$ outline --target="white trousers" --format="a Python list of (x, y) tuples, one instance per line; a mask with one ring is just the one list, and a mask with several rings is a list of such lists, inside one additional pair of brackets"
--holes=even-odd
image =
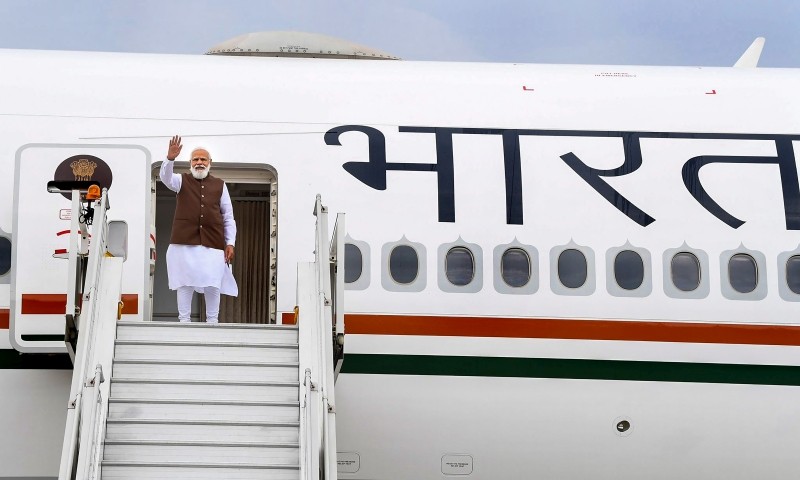
[[(177, 287), (178, 318), (180, 322), (191, 322), (191, 305), (195, 288), (189, 286)], [(219, 308), (220, 302), (220, 290), (215, 287), (204, 287), (203, 292), (206, 309), (206, 323), (218, 323)]]

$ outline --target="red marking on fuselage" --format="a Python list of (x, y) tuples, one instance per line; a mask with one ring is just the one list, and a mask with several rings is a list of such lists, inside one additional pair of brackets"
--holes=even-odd
[[(64, 230), (56, 233), (57, 236), (61, 236), (69, 234), (72, 231), (68, 230)], [(91, 234), (88, 234), (89, 237), (91, 237)]]
[[(20, 314), (64, 314), (66, 309), (66, 302), (67, 298), (66, 294), (22, 294), (21, 310)], [(123, 314), (138, 314), (138, 294), (122, 294), (120, 299), (124, 302)], [(82, 298), (78, 297), (78, 303), (80, 304)]]

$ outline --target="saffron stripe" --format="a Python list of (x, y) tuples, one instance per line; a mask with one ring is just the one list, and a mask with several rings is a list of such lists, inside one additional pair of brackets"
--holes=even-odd
[(294, 325), (298, 322), (296, 322), (296, 317), (294, 312), (283, 312), (281, 315), (281, 323), (285, 325)]
[(800, 366), (754, 365), (604, 360), (451, 356), (356, 354), (346, 354), (342, 366), (341, 373), (358, 374), (489, 377), (640, 381), (731, 384), (800, 386)]
[(716, 324), (679, 322), (653, 322), (633, 321), (523, 318), (419, 316), (357, 314), (345, 315), (345, 327), (348, 334), (438, 336), (485, 337), (592, 340), (605, 340), (725, 344), (770, 345), (800, 346), (800, 326), (774, 325)]
[(124, 304), (122, 311), (122, 314), (130, 314), (135, 315), (139, 313), (138, 306), (138, 294), (121, 294), (121, 300)]
[(21, 311), (22, 314), (64, 314), (66, 306), (66, 294), (22, 294)]
[[(67, 297), (66, 294), (22, 294), (21, 311), (22, 314), (65, 314)], [(138, 294), (122, 294), (121, 296), (124, 303), (123, 314), (138, 314)]]

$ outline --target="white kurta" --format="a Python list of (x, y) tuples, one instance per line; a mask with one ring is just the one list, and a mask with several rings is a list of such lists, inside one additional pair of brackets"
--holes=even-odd
[[(223, 295), (238, 296), (238, 288), (230, 266), (225, 263), (223, 250), (206, 247), (202, 245), (192, 245), (170, 244), (167, 251), (166, 257), (168, 272), (169, 288), (175, 290), (184, 286), (194, 287), (197, 292), (202, 293), (204, 287), (217, 287)], [(224, 225), (224, 233), (226, 245), (235, 245), (236, 228), (230, 196), (226, 185), (223, 185), (220, 207)], [(182, 184), (182, 176), (173, 173), (174, 162), (166, 160), (162, 164), (160, 171), (160, 180), (172, 191), (179, 192)]]

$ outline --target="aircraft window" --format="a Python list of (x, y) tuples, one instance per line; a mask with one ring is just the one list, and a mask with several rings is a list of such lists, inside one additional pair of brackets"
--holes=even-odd
[(528, 284), (531, 278), (531, 263), (527, 252), (520, 248), (510, 248), (503, 253), (501, 261), (501, 274), (504, 282), (511, 287), (522, 287)]
[(389, 268), (392, 279), (396, 282), (402, 284), (408, 284), (413, 282), (417, 277), (419, 269), (419, 261), (417, 253), (412, 247), (405, 245), (400, 245), (392, 249), (389, 260)]
[(0, 277), (8, 273), (10, 269), (11, 265), (11, 242), (8, 238), (4, 237), (0, 237)]
[(644, 265), (641, 257), (638, 253), (631, 250), (623, 250), (615, 256), (614, 265), (614, 274), (617, 284), (622, 288), (626, 290), (634, 290), (640, 287), (644, 280)]
[(445, 258), (445, 271), (448, 281), (454, 285), (459, 286), (464, 286), (471, 283), (475, 275), (475, 264), (473, 256), (469, 249), (462, 247), (455, 247), (449, 250)]
[(789, 289), (796, 294), (800, 294), (800, 255), (796, 255), (789, 258), (786, 265), (786, 279)]
[(363, 268), (363, 257), (360, 249), (355, 245), (351, 243), (345, 243), (344, 268), (344, 275), (345, 283), (352, 283), (357, 281), (361, 277)]
[(758, 274), (756, 261), (750, 255), (744, 254), (735, 254), (730, 259), (728, 263), (728, 271), (730, 283), (734, 290), (740, 293), (749, 293), (756, 289), (758, 281)]
[(577, 249), (566, 249), (559, 256), (557, 264), (558, 277), (562, 284), (569, 288), (578, 288), (584, 285), (587, 279), (587, 263), (585, 255)]
[(700, 284), (700, 262), (694, 254), (686, 252), (680, 252), (674, 256), (671, 262), (671, 275), (673, 284), (680, 290), (686, 292), (692, 291), (698, 288)]

